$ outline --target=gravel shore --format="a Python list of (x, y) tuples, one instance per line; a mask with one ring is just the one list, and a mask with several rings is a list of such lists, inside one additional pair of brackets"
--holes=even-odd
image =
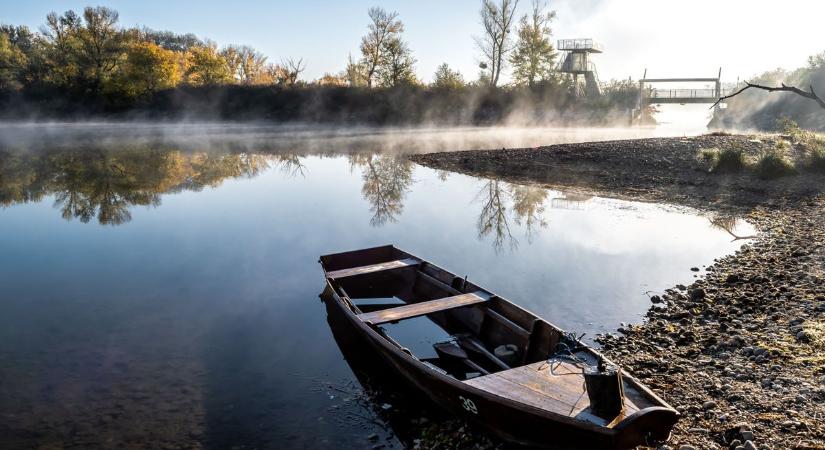
[(641, 379), (683, 413), (666, 448), (680, 449), (719, 448), (744, 449), (825, 449), (825, 175), (803, 172), (767, 182), (747, 172), (733, 175), (712, 174), (696, 154), (702, 149), (736, 145), (752, 157), (775, 145), (783, 136), (753, 135), (708, 135), (690, 138), (668, 138), (557, 145), (542, 148), (441, 153), (410, 156), (413, 161), (433, 168), (496, 178), (518, 183), (570, 188), (605, 196), (683, 205), (750, 221), (760, 232), (735, 254), (718, 259), (692, 286), (676, 286), (651, 298), (651, 307), (643, 324), (630, 325), (598, 338), (606, 354)]

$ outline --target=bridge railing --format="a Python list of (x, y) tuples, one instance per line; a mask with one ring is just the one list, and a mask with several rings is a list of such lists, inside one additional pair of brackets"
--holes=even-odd
[[(719, 93), (717, 93), (716, 89), (654, 89), (650, 91), (649, 97), (656, 99), (694, 98), (718, 98)], [(725, 95), (724, 90), (720, 95)]]

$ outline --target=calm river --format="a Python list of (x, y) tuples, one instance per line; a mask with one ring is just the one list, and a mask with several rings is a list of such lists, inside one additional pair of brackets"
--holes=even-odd
[[(614, 329), (622, 322), (639, 322), (650, 303), (647, 295), (693, 279), (692, 267), (701, 267), (742, 245), (705, 215), (668, 206), (629, 202), (537, 188), (431, 170), (406, 161), (401, 153), (513, 146), (659, 135), (655, 129), (618, 130), (500, 129), (339, 131), (242, 125), (54, 124), (1, 126), (0, 150), (0, 448), (370, 448), (380, 443), (399, 449), (414, 436), (421, 412), (399, 414), (410, 400), (389, 392), (367, 397), (339, 347), (345, 337), (334, 336), (319, 296), (324, 285), (318, 255), (390, 243), (458, 272), (569, 330), (589, 335)], [(412, 330), (400, 331), (425, 348), (431, 344)], [(748, 224), (739, 223), (739, 233), (750, 233)]]

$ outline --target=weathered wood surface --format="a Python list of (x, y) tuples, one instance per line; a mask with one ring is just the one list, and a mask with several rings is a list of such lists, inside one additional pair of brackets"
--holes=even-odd
[(631, 400), (626, 398), (624, 410), (615, 418), (606, 419), (592, 414), (589, 408), (589, 399), (584, 388), (584, 379), (580, 369), (571, 363), (563, 361), (553, 362), (553, 374), (546, 362), (540, 362), (467, 380), (465, 383), (499, 396), (545, 410), (602, 426), (611, 427), (629, 415), (639, 410)]
[(344, 269), (327, 272), (326, 276), (333, 279), (339, 279), (352, 276), (383, 271), (405, 267), (419, 265), (420, 261), (416, 259), (409, 258), (407, 259), (390, 261), (381, 263)]
[(420, 302), (359, 315), (359, 319), (374, 325), (406, 319), (412, 318), (450, 309), (477, 304), (488, 300), (473, 293), (469, 293), (428, 301)]

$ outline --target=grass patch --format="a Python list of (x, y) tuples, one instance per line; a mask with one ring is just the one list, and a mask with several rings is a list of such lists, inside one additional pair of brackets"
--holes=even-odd
[(825, 173), (825, 138), (816, 135), (806, 147), (806, 166), (813, 171), (820, 173)]
[(796, 122), (787, 118), (780, 118), (777, 123), (778, 127), (782, 133), (788, 137), (793, 144), (801, 147), (804, 153), (802, 164), (806, 168), (815, 172), (821, 173), (825, 173), (825, 136), (809, 131), (800, 128)]
[(764, 151), (760, 156), (754, 166), (754, 171), (759, 178), (764, 179), (774, 179), (796, 173), (796, 170), (793, 164), (787, 156), (787, 150), (786, 145), (777, 145), (775, 148)]
[(721, 150), (717, 148), (701, 149), (699, 153), (699, 158), (709, 166), (709, 172), (722, 173), (732, 173), (739, 172), (745, 168), (745, 158), (743, 150), (735, 145)]
[(716, 130), (706, 134), (707, 136), (720, 137), (728, 136), (732, 136), (733, 134), (727, 131), (720, 130)]

